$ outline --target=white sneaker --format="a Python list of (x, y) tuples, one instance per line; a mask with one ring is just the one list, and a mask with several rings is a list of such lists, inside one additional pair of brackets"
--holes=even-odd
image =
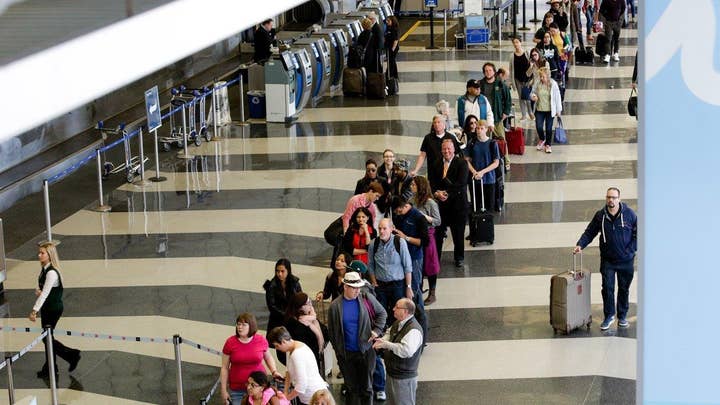
[(612, 56), (613, 61), (618, 61), (620, 60), (619, 53), (615, 52)]
[(610, 61), (610, 55), (608, 54), (603, 57), (603, 62), (605, 63), (609, 63)]
[(543, 150), (545, 145), (545, 141), (541, 141), (537, 144), (536, 148), (538, 151), (542, 151)]

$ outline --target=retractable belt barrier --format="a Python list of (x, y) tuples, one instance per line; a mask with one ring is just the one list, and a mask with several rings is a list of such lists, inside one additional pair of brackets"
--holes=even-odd
[(24, 355), (43, 340), (46, 336), (47, 332), (40, 328), (31, 328), (43, 332), (35, 339), (29, 344), (23, 348), (16, 354), (10, 357), (6, 360), (0, 363), (0, 371), (7, 366), (8, 360), (12, 363), (16, 362), (20, 358)]
[[(89, 153), (72, 166), (53, 176), (47, 179), (48, 183), (51, 184), (55, 183), (64, 178), (68, 175), (73, 173), (96, 157), (96, 152), (94, 151)], [(125, 139), (129, 140), (138, 135), (142, 126), (139, 126), (125, 136), (119, 139), (106, 146), (99, 148), (101, 152), (105, 152), (115, 147), (124, 142)], [(212, 89), (208, 91), (200, 94), (187, 103), (189, 106), (199, 102), (200, 98), (205, 97), (212, 94)], [(171, 107), (166, 114), (162, 115), (162, 119), (166, 119), (171, 115), (179, 111), (185, 107), (183, 106), (179, 106), (174, 108)], [(222, 85), (215, 87), (215, 90), (225, 88), (238, 82), (240, 78), (235, 78)]]
[[(219, 356), (223, 353), (219, 351), (193, 341), (175, 335), (171, 338), (155, 337), (131, 336), (93, 332), (75, 331), (59, 329), (54, 329), (53, 336), (61, 336), (59, 335), (129, 342), (154, 343), (172, 343), (174, 347), (177, 373), (177, 398), (179, 404), (183, 404), (182, 373), (182, 362), (180, 352), (180, 346), (184, 344), (201, 351)], [(0, 332), (41, 333), (38, 337), (12, 357), (7, 357), (0, 365), (0, 370), (7, 367), (8, 371), (8, 380), (12, 382), (12, 376), (11, 365), (35, 346), (48, 336), (50, 329), (45, 330), (41, 328), (29, 327), (0, 326)], [(219, 377), (215, 382), (207, 396), (200, 402), (206, 404), (215, 393), (220, 383)], [(51, 346), (48, 342), (46, 346), (46, 355), (52, 356)], [(12, 404), (14, 394), (11, 388), (9, 392)], [(56, 387), (52, 387), (53, 395), (56, 396)]]

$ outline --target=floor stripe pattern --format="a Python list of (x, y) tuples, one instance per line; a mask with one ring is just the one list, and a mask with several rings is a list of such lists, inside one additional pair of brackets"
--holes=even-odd
[[(453, 100), (463, 93), (466, 79), (480, 75), (483, 61), (506, 61), (511, 54), (507, 45), (501, 49), (465, 52), (400, 52), (400, 94), (385, 101), (334, 97), (304, 111), (293, 126), (265, 124), (229, 128), (227, 137), (191, 150), (197, 157), (185, 162), (166, 154), (160, 169), (168, 181), (143, 187), (125, 184), (107, 193), (114, 211), (102, 214), (92, 210), (97, 202), (88, 201), (87, 207), (54, 224), (54, 236), (61, 241), (66, 310), (58, 328), (136, 336), (172, 337), (174, 333), (217, 350), (232, 332), (235, 315), (248, 310), (256, 314), (263, 334), (268, 319), (262, 283), (273, 275), (274, 260), (289, 257), (305, 291), (313, 294), (322, 287), (331, 251), (322, 238), (323, 229), (342, 212), (368, 157), (380, 161), (383, 149), (391, 146), (399, 157), (414, 161), (439, 97)], [(594, 212), (602, 206), (606, 187), (617, 186), (630, 207), (637, 208), (637, 123), (622, 110), (629, 93), (637, 30), (626, 30), (623, 35), (620, 63), (573, 67), (566, 96), (567, 113), (564, 118), (571, 144), (554, 146), (552, 155), (536, 152), (534, 122), (518, 121), (526, 130), (528, 148), (524, 156), (513, 156), (506, 192), (504, 213), (496, 215), (496, 242), (489, 246), (467, 247), (465, 268), (456, 269), (446, 253), (438, 286), (438, 302), (428, 308), (431, 335), (419, 369), (418, 403), (497, 404), (631, 404), (635, 402), (637, 290), (631, 289), (630, 328), (602, 332), (597, 328), (602, 316), (597, 240), (586, 250), (583, 266), (592, 270), (593, 325), (568, 336), (553, 334), (547, 311), (549, 278), (573, 266), (570, 250)], [(67, 375), (65, 362), (60, 362), (61, 403), (172, 403), (175, 399), (175, 376), (172, 345), (100, 340), (67, 335), (60, 340), (84, 351), (77, 371)], [(34, 249), (42, 234), (9, 254), (6, 292), (10, 316), (0, 320), (0, 326), (37, 327), (24, 317), (33, 302), (38, 267)], [(184, 400), (195, 403), (205, 396), (218, 376), (218, 357), (183, 345)], [(37, 395), (42, 403), (49, 402), (46, 384), (33, 376), (43, 361), (40, 344), (13, 366), (18, 395)], [(1, 332), (2, 346), (7, 353), (19, 351), (33, 339), (33, 334)], [(331, 377), (332, 388), (339, 398), (339, 380)], [(452, 251), (452, 241), (447, 241), (443, 250)]]

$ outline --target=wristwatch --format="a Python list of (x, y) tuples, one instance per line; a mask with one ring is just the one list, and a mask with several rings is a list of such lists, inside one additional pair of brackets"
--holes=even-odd
[(410, 238), (410, 237), (406, 235), (404, 239), (408, 242), (409, 242)]
[(412, 289), (411, 285), (409, 284), (405, 286), (408, 287), (406, 288)]

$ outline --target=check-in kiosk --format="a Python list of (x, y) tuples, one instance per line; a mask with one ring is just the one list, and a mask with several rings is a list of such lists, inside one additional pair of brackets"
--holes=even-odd
[(294, 49), (292, 53), (296, 60), (296, 91), (295, 98), (296, 102), (295, 107), (295, 112), (300, 112), (311, 98), (312, 92), (313, 77), (312, 62), (305, 48)]
[(328, 28), (339, 28), (344, 31), (349, 44), (354, 44), (362, 31), (362, 28), (358, 19), (339, 19), (339, 20), (335, 20), (328, 24)]
[(383, 12), (384, 12), (385, 18), (386, 19), (390, 16), (394, 15), (394, 12), (392, 8), (389, 3), (385, 2), (380, 5), (380, 6)]
[(267, 120), (269, 122), (283, 122), (290, 121), (296, 113), (296, 67), (295, 58), (291, 51), (283, 51), (278, 56), (274, 56), (265, 63), (265, 81)]
[(328, 89), (331, 79), (332, 67), (330, 57), (330, 50), (325, 39), (318, 37), (306, 38), (296, 41), (295, 46), (306, 50), (310, 57), (312, 65), (313, 77), (312, 93), (311, 96), (312, 105), (315, 106), (319, 100), (325, 93)]
[(330, 91), (333, 92), (341, 89), (340, 88), (343, 71), (345, 67), (348, 50), (348, 46), (344, 31), (340, 29), (335, 28), (333, 29), (322, 29), (313, 33), (311, 37), (315, 37), (324, 38), (330, 47), (331, 74)]

